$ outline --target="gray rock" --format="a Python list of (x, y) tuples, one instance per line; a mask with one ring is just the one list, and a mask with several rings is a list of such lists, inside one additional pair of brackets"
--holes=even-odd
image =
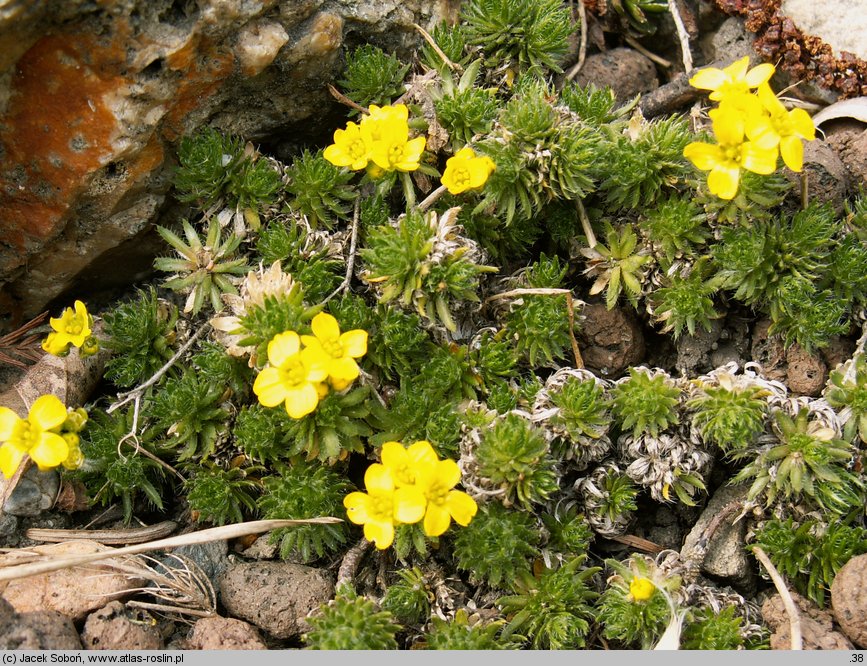
[[(716, 526), (705, 546), (704, 538), (711, 524), (724, 509), (731, 503), (745, 498), (747, 486), (722, 486), (712, 496), (701, 515), (685, 539), (680, 553), (684, 559), (698, 559), (701, 572), (744, 593), (753, 591), (756, 587), (757, 579), (754, 566), (745, 549), (747, 525), (745, 520), (732, 524), (738, 512), (731, 512)], [(701, 553), (706, 546), (706, 552), (702, 558)]]
[(627, 48), (617, 48), (591, 55), (587, 57), (582, 68), (574, 80), (582, 87), (592, 83), (599, 87), (610, 86), (620, 102), (629, 101), (637, 95), (651, 91), (659, 86), (655, 65), (650, 59), (637, 51)]
[(59, 475), (56, 470), (39, 471), (34, 464), (24, 473), (3, 505), (3, 512), (15, 516), (35, 516), (52, 507), (59, 491), (60, 481)]
[(71, 619), (55, 611), (39, 611), (17, 614), (12, 606), (0, 596), (0, 649), (9, 650), (76, 650), (82, 648), (78, 634)]
[(306, 620), (308, 613), (330, 599), (334, 592), (334, 582), (321, 570), (291, 563), (277, 562), (253, 562), (232, 565), (221, 578), (219, 589), (220, 598), (229, 614), (249, 622), (275, 638), (284, 639), (298, 636), (311, 629)]

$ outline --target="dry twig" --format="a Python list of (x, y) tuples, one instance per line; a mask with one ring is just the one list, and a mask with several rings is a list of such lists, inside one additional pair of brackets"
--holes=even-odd
[(803, 642), (801, 630), (800, 617), (797, 607), (786, 585), (781, 576), (765, 552), (759, 546), (753, 546), (752, 551), (760, 562), (768, 572), (777, 590), (781, 597), (784, 608), (789, 618), (791, 637), (791, 650), (803, 650)]

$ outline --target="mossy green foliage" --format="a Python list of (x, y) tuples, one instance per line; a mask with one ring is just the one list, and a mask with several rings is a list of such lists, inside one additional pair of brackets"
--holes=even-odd
[(334, 166), (322, 157), (322, 151), (313, 152), (305, 150), (293, 162), (287, 170), (288, 183), (286, 188), (290, 197), (289, 204), (292, 209), (304, 215), (315, 230), (320, 224), (330, 229), (339, 219), (346, 219), (351, 213), (351, 203), (356, 197), (354, 190), (349, 184), (352, 178), (351, 173)]
[(541, 536), (534, 515), (519, 511), (506, 509), (499, 502), (492, 502), (483, 506), (468, 526), (455, 535), (454, 552), (458, 568), (470, 573), (472, 579), (484, 581), (493, 587), (507, 590), (514, 589), (516, 581), (529, 575), (531, 571), (531, 559), (536, 553)]
[(582, 380), (576, 377), (570, 377), (559, 389), (550, 392), (551, 402), (560, 410), (551, 419), (552, 424), (562, 426), (573, 443), (580, 443), (588, 439), (598, 439), (605, 435), (609, 429), (611, 401), (605, 390), (593, 380)]
[(586, 639), (594, 613), (593, 603), (598, 596), (590, 579), (600, 571), (601, 567), (583, 567), (585, 556), (575, 558), (557, 569), (547, 569), (533, 583), (518, 594), (500, 597), (497, 605), (512, 618), (504, 631), (507, 636), (516, 632), (528, 638), (529, 646), (535, 649), (580, 649), (586, 647)]
[(128, 388), (149, 379), (174, 353), (173, 345), (176, 339), (175, 326), (178, 320), (178, 308), (159, 298), (152, 286), (147, 290), (137, 290), (133, 299), (121, 303), (103, 315), (105, 338), (102, 344), (113, 353), (106, 363), (105, 377), (121, 388)]
[(393, 616), (388, 611), (380, 610), (373, 601), (357, 594), (351, 587), (343, 585), (338, 589), (335, 598), (312, 613), (308, 620), (311, 630), (303, 636), (308, 649), (323, 650), (378, 650), (397, 649), (396, 634), (401, 627), (393, 621)]
[(138, 433), (135, 439), (129, 437), (134, 421), (134, 409), (130, 407), (124, 411), (109, 413), (100, 409), (91, 410), (86, 428), (81, 433), (80, 447), (87, 463), (70, 474), (82, 481), (88, 490), (93, 503), (108, 506), (119, 501), (123, 509), (124, 519), (127, 524), (131, 521), (136, 500), (142, 498), (158, 510), (164, 508), (163, 495), (165, 491), (165, 470), (159, 463), (155, 454), (154, 439), (158, 433), (154, 428), (146, 428)]
[(529, 510), (532, 504), (544, 501), (558, 490), (557, 476), (554, 459), (550, 454), (549, 445), (541, 432), (519, 415), (510, 413), (493, 425), (487, 432), (483, 433), (481, 442), (475, 452), (480, 474), (494, 488), (504, 490), (503, 500), (509, 504), (515, 504)]
[(729, 457), (736, 459), (744, 455), (751, 447), (764, 429), (768, 407), (765, 398), (765, 390), (758, 386), (738, 388), (715, 387), (707, 386), (702, 388), (701, 394), (686, 403), (687, 408), (694, 411), (692, 418), (692, 425), (698, 428), (704, 440), (717, 446)]
[[(258, 501), (258, 507), (264, 519), (304, 519), (341, 515), (343, 497), (351, 488), (344, 475), (315, 463), (298, 462), (291, 465), (273, 465), (277, 473), (267, 476), (262, 480), (264, 491)], [(274, 530), (270, 537), (271, 543), (280, 543), (280, 557), (305, 562), (310, 562), (336, 552), (348, 540), (348, 526), (344, 523), (330, 524), (310, 524)]]
[(281, 175), (264, 159), (255, 159), (245, 148), (245, 144), (240, 138), (225, 134), (213, 128), (207, 127), (194, 134), (183, 138), (179, 144), (178, 153), (179, 166), (174, 176), (174, 184), (180, 201), (197, 203), (203, 210), (221, 202), (229, 208), (254, 208), (271, 203), (282, 184)]
[(471, 623), (468, 613), (463, 609), (459, 609), (452, 620), (446, 620), (436, 617), (432, 618), (430, 631), (426, 634), (424, 648), (432, 650), (515, 650), (522, 648), (522, 637), (513, 635), (505, 636), (502, 632), (504, 622), (500, 620), (489, 622), (478, 621)]
[(853, 557), (867, 552), (867, 531), (862, 526), (833, 521), (826, 522), (811, 518), (798, 522), (789, 518), (784, 520), (772, 519), (762, 524), (756, 533), (752, 545), (761, 548), (781, 574), (794, 585), (796, 590), (820, 606), (824, 607), (834, 579), (838, 571)]
[(212, 464), (200, 466), (185, 482), (187, 500), (191, 510), (195, 512), (198, 521), (218, 525), (244, 522), (245, 516), (256, 515), (256, 497), (262, 485), (255, 477), (255, 470), (233, 467), (225, 469)]
[(432, 594), (421, 570), (417, 567), (397, 571), (398, 580), (388, 587), (382, 600), (381, 605), (383, 609), (390, 612), (403, 626), (418, 626), (424, 623), (430, 616)]
[(844, 435), (847, 440), (853, 441), (856, 435), (860, 438), (861, 442), (867, 442), (867, 361), (863, 353), (858, 353), (844, 365), (831, 371), (824, 396), (830, 405), (839, 410), (850, 409), (850, 415), (844, 427)]
[(572, 505), (567, 508), (557, 507), (550, 513), (542, 513), (540, 517), (545, 528), (548, 532), (548, 540), (545, 548), (556, 554), (564, 560), (586, 555), (594, 538), (594, 532), (584, 516)]
[(728, 606), (717, 611), (706, 607), (697, 610), (690, 621), (686, 622), (681, 635), (681, 650), (737, 650), (746, 648), (746, 642), (743, 634), (744, 622), (742, 618), (737, 615), (738, 609), (734, 606)]
[(373, 104), (381, 106), (389, 104), (405, 92), (403, 83), (411, 65), (402, 62), (392, 55), (387, 54), (377, 46), (370, 44), (364, 44), (353, 50), (348, 56), (342, 79), (338, 82), (343, 92), (359, 106), (367, 107)]
[(680, 421), (677, 409), (681, 391), (662, 373), (649, 371), (645, 369), (630, 368), (628, 379), (617, 384), (612, 391), (612, 408), (622, 430), (632, 430), (633, 436), (638, 437), (646, 432), (655, 437), (662, 430)]

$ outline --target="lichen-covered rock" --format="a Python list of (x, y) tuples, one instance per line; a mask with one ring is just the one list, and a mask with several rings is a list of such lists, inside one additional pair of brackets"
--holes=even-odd
[(809, 353), (797, 344), (793, 344), (786, 352), (787, 369), (786, 374), (789, 389), (794, 393), (815, 397), (819, 395), (824, 387), (828, 377), (828, 368), (819, 353)]
[(325, 85), (339, 78), (347, 45), (372, 41), (386, 50), (407, 56), (420, 38), (413, 24), (429, 27), (456, 14), (458, 3), (447, 0), (303, 0), (173, 2), (169, 0), (131, 0), (95, 4), (76, 0), (13, 0), (0, 11), (0, 207), (5, 212), (0, 233), (0, 296), (20, 309), (19, 316), (33, 316), (87, 273), (89, 289), (127, 284), (136, 276), (116, 275), (114, 270), (86, 273), (98, 258), (111, 256), (115, 264), (149, 266), (145, 238), (165, 202), (178, 141), (205, 124), (257, 141), (318, 135), (331, 109), (340, 114)]
[(215, 617), (199, 619), (194, 626), (184, 648), (195, 650), (260, 650), (267, 649), (258, 630), (249, 623), (233, 618)]
[(125, 605), (118, 601), (114, 601), (92, 613), (87, 617), (81, 637), (83, 648), (91, 650), (161, 650), (164, 646), (160, 632), (155, 623), (144, 622), (134, 615), (137, 611), (128, 611)]
[(308, 613), (333, 597), (334, 587), (332, 580), (319, 569), (285, 562), (251, 562), (237, 564), (229, 568), (221, 578), (219, 589), (220, 598), (227, 611), (232, 615), (247, 621), (276, 638), (283, 639), (298, 636), (311, 629), (306, 620)]

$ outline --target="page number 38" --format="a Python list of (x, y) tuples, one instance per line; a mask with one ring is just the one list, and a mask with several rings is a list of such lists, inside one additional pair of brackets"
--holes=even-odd
[(864, 661), (864, 657), (863, 653), (855, 653), (850, 656), (850, 662), (853, 663), (863, 663)]

